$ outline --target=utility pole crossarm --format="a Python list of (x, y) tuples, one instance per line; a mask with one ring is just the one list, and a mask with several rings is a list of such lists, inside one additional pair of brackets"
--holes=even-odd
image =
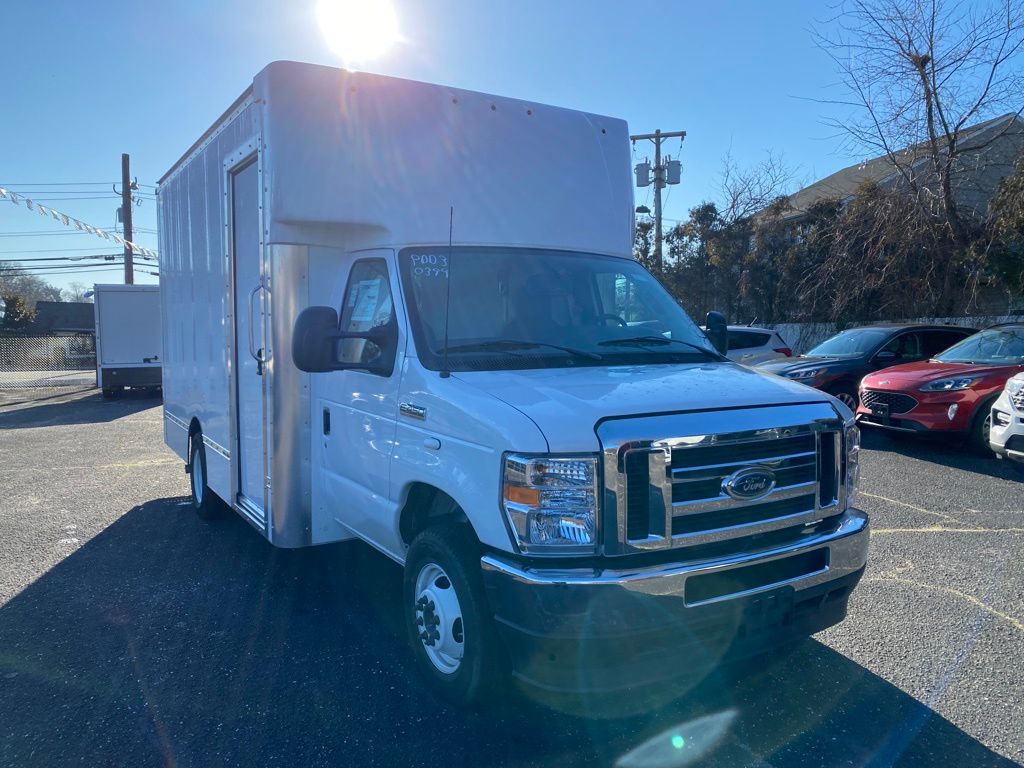
[(629, 137), (633, 142), (641, 140), (655, 140), (659, 138), (679, 138), (684, 139), (686, 136), (686, 131), (664, 132), (656, 132), (658, 133), (632, 135)]

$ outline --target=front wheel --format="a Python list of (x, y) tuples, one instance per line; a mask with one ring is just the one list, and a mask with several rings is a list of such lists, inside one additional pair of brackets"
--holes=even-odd
[(994, 399), (981, 403), (973, 419), (968, 436), (968, 444), (975, 452), (985, 455), (991, 455), (991, 447), (989, 441), (991, 426), (991, 409)]
[(857, 410), (859, 403), (858, 393), (854, 390), (843, 389), (832, 393), (836, 398), (854, 412)]
[(494, 693), (501, 676), (501, 648), (485, 596), (479, 565), (479, 546), (468, 527), (461, 524), (446, 524), (422, 531), (411, 546), (405, 568), (403, 598), (407, 631), (419, 669), (430, 686), (443, 697), (458, 705), (469, 705), (485, 699)]

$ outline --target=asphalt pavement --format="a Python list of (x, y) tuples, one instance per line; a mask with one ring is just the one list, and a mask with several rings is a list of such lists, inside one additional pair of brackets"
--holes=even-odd
[(131, 766), (377, 765), (470, 766), (696, 765), (737, 766), (1011, 766), (1024, 762), (1024, 482), (994, 459), (972, 455), (956, 445), (865, 436), (860, 506), (871, 514), (873, 529), (869, 567), (844, 622), (771, 663), (716, 673), (671, 697), (644, 694), (621, 701), (634, 715), (610, 720), (544, 709), (520, 694), (478, 711), (451, 710), (422, 688), (401, 635), (398, 567), (358, 543), (294, 551), (274, 549), (237, 515), (206, 524), (190, 512), (182, 463), (163, 446), (160, 402), (136, 395), (108, 402), (91, 393), (0, 410), (0, 766), (116, 765)]

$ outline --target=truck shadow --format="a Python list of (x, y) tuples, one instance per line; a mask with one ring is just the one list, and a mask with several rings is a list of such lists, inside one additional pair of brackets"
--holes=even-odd
[(715, 673), (685, 695), (627, 720), (591, 720), (541, 709), (518, 697), (480, 712), (447, 709), (420, 686), (404, 643), (399, 608), (401, 573), (393, 563), (358, 543), (291, 551), (272, 548), (235, 515), (205, 525), (193, 516), (185, 499), (165, 497), (134, 508), (0, 608), (0, 763), (9, 765), (87, 763), (99, 765), (492, 765), (683, 765), (711, 761), (716, 765), (938, 765), (1008, 766), (1012, 764), (892, 684), (813, 640), (791, 656), (736, 681)]
[(117, 399), (104, 399), (98, 390), (91, 390), (86, 393), (53, 396), (18, 405), (4, 406), (0, 403), (0, 429), (32, 428), (109, 422), (140, 411), (159, 406), (162, 402), (160, 394), (144, 390), (129, 390)]
[(996, 478), (1008, 480), (1019, 480), (1019, 476), (1014, 469), (991, 453), (983, 454), (974, 450), (956, 438), (890, 434), (877, 429), (863, 428), (861, 432), (862, 436), (862, 446), (868, 450), (894, 453), (939, 465)]

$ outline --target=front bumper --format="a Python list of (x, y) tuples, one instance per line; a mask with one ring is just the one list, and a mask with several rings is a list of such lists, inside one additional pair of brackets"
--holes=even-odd
[[(993, 419), (989, 436), (990, 448), (999, 456), (1020, 463), (1024, 463), (1024, 413), (1014, 407), (1004, 392), (993, 405)], [(1003, 415), (1003, 421), (1009, 422), (1001, 425), (994, 417), (996, 410)]]
[[(910, 433), (964, 433), (969, 430), (978, 400), (972, 392), (968, 395), (960, 392), (940, 393), (898, 392), (914, 397), (919, 403), (909, 411), (881, 417), (863, 405), (858, 406), (855, 417), (857, 425), (881, 428)], [(957, 405), (952, 419), (948, 416), (951, 405)]]
[(785, 548), (709, 561), (676, 563), (629, 570), (597, 569), (550, 570), (520, 566), (491, 553), (481, 558), (484, 581), (499, 630), (510, 653), (514, 673), (522, 682), (556, 693), (611, 692), (646, 686), (708, 670), (721, 662), (746, 657), (824, 629), (844, 619), (848, 599), (866, 564), (869, 530), (867, 514), (853, 509), (846, 511), (836, 529)]

